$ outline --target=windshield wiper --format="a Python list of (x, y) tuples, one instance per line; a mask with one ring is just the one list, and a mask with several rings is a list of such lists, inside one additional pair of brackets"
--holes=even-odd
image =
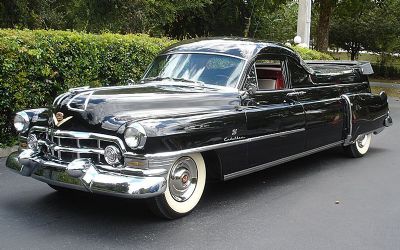
[(142, 81), (154, 80), (156, 81), (170, 79), (170, 80), (173, 78), (169, 77), (164, 77), (156, 76), (154, 77), (150, 77), (142, 79)]
[(185, 78), (170, 78), (175, 81), (180, 81), (185, 82), (194, 83), (202, 85), (206, 84), (202, 81), (194, 80), (193, 80)]
[(142, 81), (149, 81), (155, 80), (153, 81), (168, 80), (184, 82), (199, 84), (203, 86), (205, 83), (201, 81), (198, 81), (185, 78), (181, 78), (167, 77), (163, 77), (157, 76), (155, 77), (151, 77), (142, 79)]

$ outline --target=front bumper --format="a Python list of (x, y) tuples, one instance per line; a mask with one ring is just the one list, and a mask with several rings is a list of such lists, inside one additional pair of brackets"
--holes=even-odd
[(28, 149), (19, 153), (15, 152), (10, 155), (7, 160), (6, 165), (9, 169), (13, 170), (25, 176), (29, 176), (46, 183), (57, 186), (89, 192), (129, 198), (145, 198), (157, 196), (165, 192), (166, 186), (166, 180), (165, 176), (137, 176), (127, 175), (106, 171), (99, 169), (92, 163), (90, 159), (77, 159), (68, 164), (49, 161), (41, 157)]

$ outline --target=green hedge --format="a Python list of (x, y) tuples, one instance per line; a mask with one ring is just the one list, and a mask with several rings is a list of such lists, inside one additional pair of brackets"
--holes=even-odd
[[(139, 79), (147, 66), (161, 49), (175, 42), (166, 38), (154, 38), (141, 34), (134, 35), (104, 34), (98, 35), (66, 31), (26, 30), (0, 29), (0, 147), (12, 144), (15, 140), (15, 135), (12, 128), (12, 122), (15, 112), (29, 108), (35, 108), (50, 105), (56, 96), (72, 87), (89, 85), (94, 86), (121, 84), (129, 79)], [(298, 47), (293, 47), (306, 59), (332, 59), (329, 55)]]
[(374, 77), (379, 77), (391, 79), (399, 79), (400, 77), (400, 67), (396, 65), (384, 65), (376, 63), (373, 63), (372, 65), (374, 72)]
[(300, 54), (304, 61), (305, 60), (332, 60), (334, 59), (331, 55), (314, 50), (298, 46), (293, 46), (292, 48)]
[(98, 35), (65, 31), (21, 30), (2, 29), (0, 33), (0, 147), (12, 143), (14, 137), (12, 127), (13, 114), (20, 110), (50, 105), (54, 97), (72, 87), (91, 85), (89, 86), (114, 85), (131, 79), (138, 80), (145, 69), (159, 51), (173, 42), (169, 39), (163, 38), (153, 38), (143, 34), (133, 35), (104, 34)]

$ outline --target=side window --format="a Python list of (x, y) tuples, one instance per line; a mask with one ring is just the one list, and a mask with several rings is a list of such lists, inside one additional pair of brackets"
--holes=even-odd
[(304, 70), (304, 68), (299, 65), (291, 59), (289, 59), (288, 62), (288, 70), (290, 75), (290, 79), (291, 85), (293, 88), (310, 86), (312, 84), (309, 73)]
[(255, 62), (256, 73), (257, 79), (257, 89), (261, 91), (275, 90), (286, 89), (285, 78), (285, 73), (284, 75), (286, 64), (286, 57), (278, 55), (267, 54), (263, 54), (258, 56)]

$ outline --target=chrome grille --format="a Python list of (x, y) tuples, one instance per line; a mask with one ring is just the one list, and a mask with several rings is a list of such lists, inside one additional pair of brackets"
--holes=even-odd
[(104, 158), (104, 149), (109, 145), (115, 145), (120, 149), (122, 153), (126, 152), (125, 148), (120, 138), (102, 134), (73, 131), (67, 131), (57, 130), (51, 131), (50, 129), (43, 127), (33, 127), (29, 133), (33, 133), (37, 135), (39, 139), (44, 140), (51, 143), (50, 152), (52, 156), (64, 162), (70, 162), (76, 159), (83, 158), (90, 158), (95, 163), (99, 165), (103, 165), (107, 164)]
[(100, 139), (87, 139), (69, 138), (65, 138), (57, 136), (53, 136), (52, 140), (55, 144), (55, 145), (52, 151), (53, 156), (57, 157), (60, 160), (68, 162), (72, 161), (73, 159), (84, 158), (91, 158), (95, 163), (102, 164), (106, 163), (103, 157), (105, 145)]

